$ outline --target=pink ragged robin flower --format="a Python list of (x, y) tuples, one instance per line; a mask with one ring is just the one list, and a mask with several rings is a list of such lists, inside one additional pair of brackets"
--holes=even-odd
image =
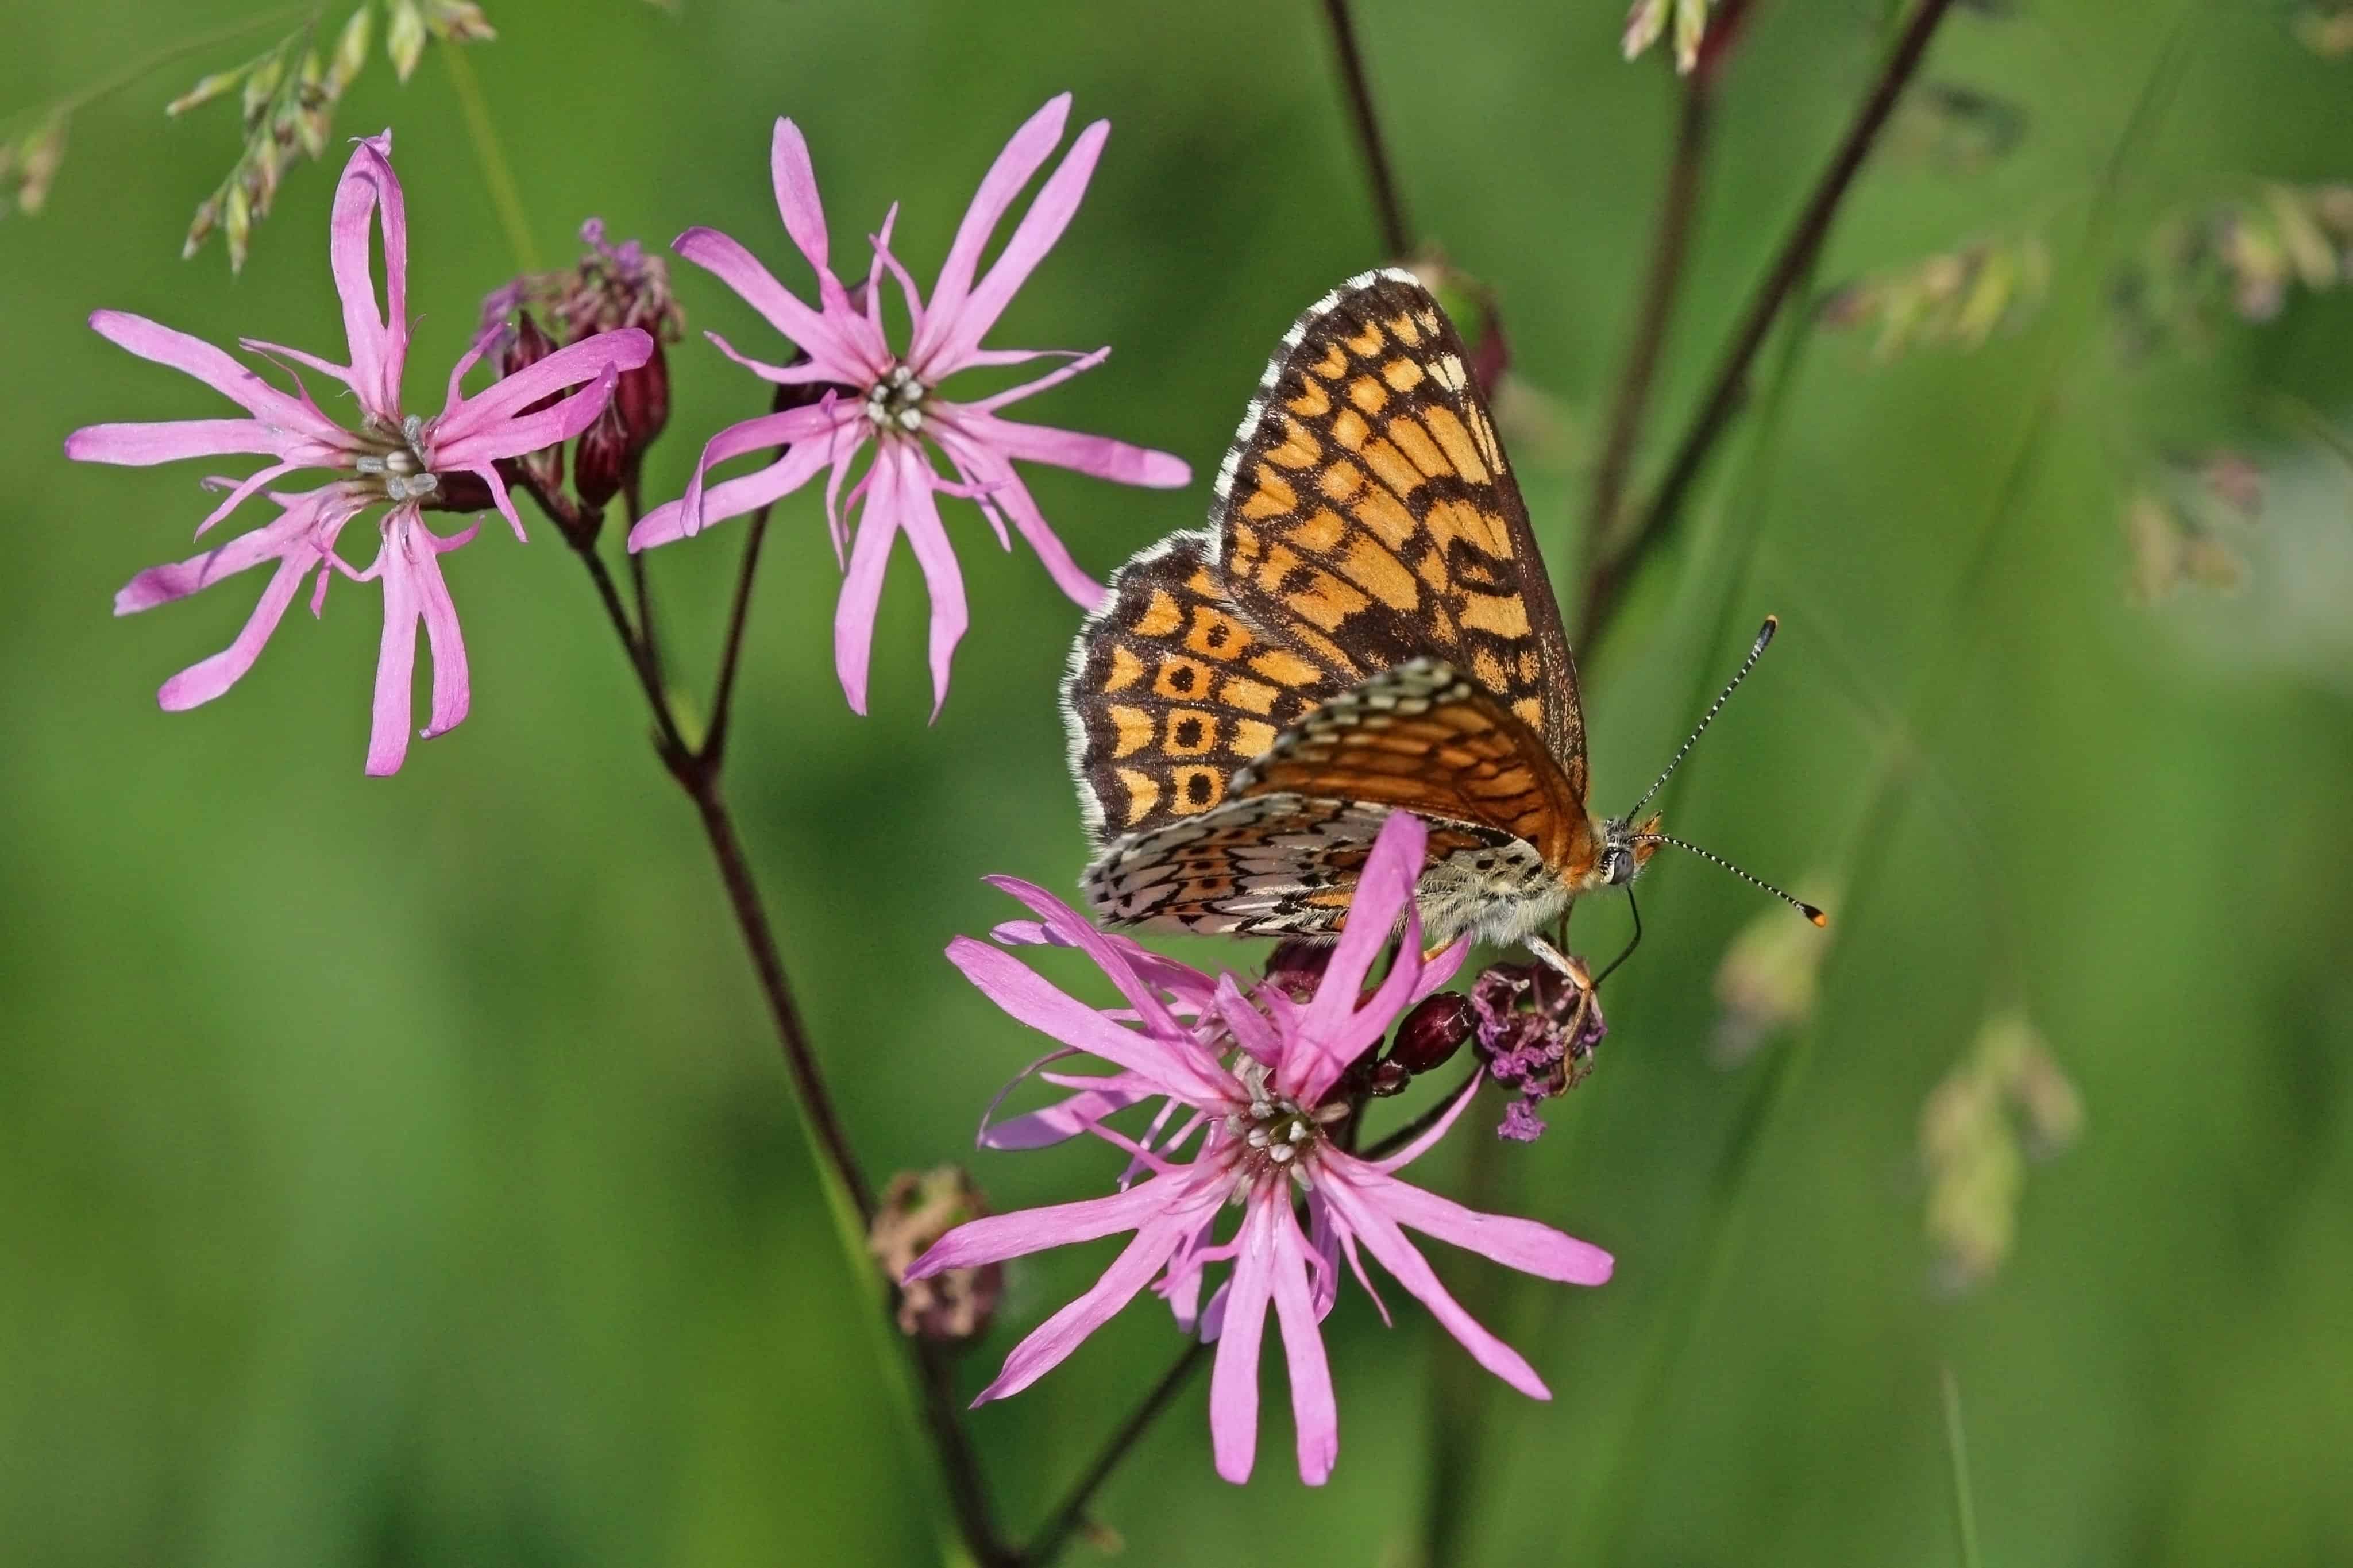
[[(248, 352), (319, 372), (349, 388), (357, 417), (346, 425), (319, 407), (291, 368), (295, 392), (282, 392), (216, 346), (134, 314), (101, 310), (90, 318), (95, 331), (134, 354), (190, 374), (242, 405), (248, 416), (90, 426), (72, 433), (64, 447), (70, 459), (133, 466), (244, 454), (274, 459), (247, 479), (206, 481), (229, 493), (196, 528), (199, 537), (259, 491), (280, 510), (277, 519), (194, 558), (142, 571), (115, 595), (118, 616), (177, 599), (268, 561), (277, 568), (247, 625), (227, 648), (171, 677), (158, 693), (162, 707), (176, 712), (216, 698), (249, 670), (306, 577), (317, 574), (311, 608), (322, 610), (331, 572), (382, 584), (385, 612), (366, 772), (385, 775), (399, 770), (409, 741), (416, 640), (422, 623), (435, 668), (427, 737), (453, 728), (468, 712), (470, 688), (462, 637), (438, 557), (471, 541), (474, 527), (444, 538), (427, 526), (421, 513), (443, 495), (445, 476), (478, 477), (521, 538), (523, 528), (493, 464), (575, 436), (603, 411), (620, 373), (646, 363), (653, 342), (641, 330), (613, 331), (572, 344), (468, 397), (459, 385), (490, 344), (480, 339), (451, 370), (441, 411), (430, 416), (405, 414), (400, 392), (408, 342), (406, 210), (387, 132), (358, 142), (337, 187), (331, 219), (331, 263), (347, 333), (350, 364), (340, 364), (284, 346), (241, 339)], [(341, 531), (360, 512), (383, 503), (379, 549), (372, 564), (355, 571), (335, 551)], [(321, 489), (288, 494), (269, 488), (288, 474), (316, 468), (343, 474)], [(371, 268), (371, 229), (380, 225), (385, 265), (381, 305)], [(530, 405), (570, 387), (580, 389), (535, 413)]]
[[(1043, 463), (1126, 484), (1167, 489), (1187, 484), (1191, 470), (1180, 458), (1113, 439), (1006, 419), (1000, 410), (1099, 364), (1109, 353), (982, 348), (981, 342), (1072, 218), (1110, 129), (1100, 120), (1082, 132), (985, 274), (978, 264), (997, 226), (1060, 142), (1071, 100), (1067, 93), (1052, 100), (1016, 132), (987, 174), (965, 215), (927, 301), (888, 247), (895, 206), (871, 241), (874, 258), (858, 299), (830, 269), (827, 226), (807, 144), (792, 120), (776, 122), (770, 153), (776, 198), (787, 234), (817, 275), (816, 308), (787, 291), (743, 245), (712, 228), (691, 228), (673, 243), (678, 253), (717, 275), (807, 357), (800, 363), (761, 363), (711, 334), (722, 351), (771, 384), (833, 390), (805, 405), (748, 420), (722, 431), (705, 447), (684, 496), (649, 513), (630, 533), (632, 551), (694, 535), (710, 523), (763, 508), (827, 471), (827, 510), (837, 558), (847, 573), (834, 626), (838, 673), (853, 710), (865, 712), (871, 643), (887, 562), (897, 536), (904, 532), (923, 571), (931, 600), (930, 654), (935, 715), (946, 694), (952, 656), (968, 621), (961, 574), (936, 502), (942, 494), (973, 500), (1008, 549), (1008, 520), (1072, 600), (1092, 610), (1103, 590), (1067, 552), (1012, 466), (1016, 460)], [(942, 397), (940, 383), (965, 369), (1005, 366), (1060, 354), (1069, 362), (1033, 381), (966, 403)], [(881, 307), (884, 269), (899, 283), (913, 325), (903, 352), (886, 340)], [(705, 488), (708, 469), (728, 460), (778, 446), (790, 448), (767, 467)], [(871, 460), (854, 485), (851, 469), (869, 447)], [(944, 459), (953, 479), (934, 469), (931, 452)]]
[[(1594, 1286), (1610, 1276), (1609, 1254), (1535, 1221), (1481, 1214), (1398, 1179), (1394, 1173), (1440, 1141), (1479, 1084), (1477, 1073), (1438, 1123), (1392, 1155), (1374, 1161), (1346, 1152), (1335, 1135), (1351, 1113), (1342, 1078), (1418, 999), (1435, 992), (1461, 964), (1464, 944), (1426, 959), (1411, 897), (1427, 838), (1421, 823), (1400, 812), (1385, 826), (1360, 879), (1348, 925), (1313, 997), (1300, 1004), (1271, 985), (1246, 990), (1229, 973), (1208, 991), (1140, 970), (1128, 949), (1039, 889), (1011, 886), (1039, 917), (1047, 938), (1082, 949), (1120, 990), (1127, 1008), (1105, 1013), (1071, 997), (996, 947), (960, 938), (949, 956), (981, 990), (1015, 1018), (1117, 1070), (1103, 1076), (1051, 1075), (1077, 1093), (1053, 1111), (1126, 1152), (1145, 1178), (1112, 1195), (975, 1220), (947, 1234), (906, 1271), (910, 1280), (1119, 1234), (1134, 1236), (1097, 1284), (1024, 1338), (976, 1403), (1017, 1394), (1051, 1369), (1148, 1284), (1170, 1300), (1182, 1324), (1218, 1342), (1209, 1395), (1213, 1450), (1219, 1474), (1239, 1483), (1252, 1470), (1258, 1426), (1260, 1348), (1270, 1307), (1280, 1327), (1288, 1363), (1301, 1479), (1311, 1485), (1327, 1479), (1338, 1453), (1337, 1413), (1319, 1322), (1335, 1300), (1342, 1258), (1371, 1294), (1361, 1254), (1368, 1252), (1487, 1368), (1531, 1397), (1550, 1396), (1534, 1369), (1458, 1306), (1404, 1230), (1409, 1227), (1544, 1279)], [(1145, 1099), (1164, 1099), (1184, 1120), (1155, 1146), (1167, 1111), (1140, 1141), (1106, 1127), (1104, 1116)], [(1377, 987), (1365, 990), (1374, 963), (1401, 922), (1395, 960)], [(1229, 1264), (1228, 1276), (1198, 1313), (1208, 1266)], [(1229, 1205), (1241, 1210), (1232, 1235), (1220, 1243), (1214, 1233)], [(1170, 999), (1207, 1003), (1189, 1019)]]

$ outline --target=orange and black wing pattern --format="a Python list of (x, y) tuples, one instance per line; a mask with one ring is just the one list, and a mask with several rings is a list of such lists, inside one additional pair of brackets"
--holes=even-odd
[(1410, 273), (1389, 268), (1356, 278), (1311, 309), (1288, 332), (1217, 479), (1221, 566), (1236, 601), (1314, 649), (1372, 673), (1424, 655), (1443, 659), (1498, 698), (1542, 740), (1581, 799), (1587, 780), (1583, 725), (1573, 661), (1526, 510), (1485, 405), (1470, 376), (1468, 350), (1435, 300)]
[(1374, 838), (1391, 810), (1409, 809), (1428, 819), (1432, 832), (1418, 900), (1433, 938), (1465, 930), (1515, 931), (1556, 909), (1567, 894), (1557, 867), (1592, 861), (1589, 824), (1560, 773), (1530, 729), (1495, 697), (1441, 662), (1421, 658), (1374, 676), (1321, 705), (1232, 779), (1228, 799), (1214, 810), (1120, 838), (1091, 865), (1084, 882), (1091, 902), (1112, 921), (1155, 928), (1236, 935), (1330, 933), (1342, 928)]
[(1113, 576), (1106, 604), (1082, 627), (1061, 692), (1074, 774), (1090, 833), (1099, 846), (1217, 809), (1229, 798), (1233, 774), (1315, 707), (1368, 677), (1421, 656), (1444, 659), (1492, 693), (1538, 738), (1581, 801), (1587, 769), (1575, 672), (1527, 515), (1487, 412), (1469, 377), (1467, 350), (1432, 296), (1409, 273), (1392, 268), (1361, 275), (1316, 303), (1284, 335), (1218, 475), (1210, 531), (1178, 534), (1141, 553)]

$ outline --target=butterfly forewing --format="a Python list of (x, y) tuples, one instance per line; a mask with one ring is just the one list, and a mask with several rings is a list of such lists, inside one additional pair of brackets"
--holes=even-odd
[(1386, 269), (1354, 280), (1301, 318), (1272, 363), (1218, 479), (1222, 566), (1238, 602), (1370, 670), (1389, 668), (1420, 654), (1443, 658), (1501, 699), (1543, 740), (1582, 798), (1586, 772), (1583, 727), (1573, 663), (1523, 500), (1468, 367), (1467, 349), (1434, 300), (1409, 273)]

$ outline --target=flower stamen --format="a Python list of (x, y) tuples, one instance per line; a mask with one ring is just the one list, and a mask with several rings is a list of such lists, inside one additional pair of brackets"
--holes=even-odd
[(866, 395), (865, 412), (868, 418), (881, 433), (920, 434), (923, 426), (923, 405), (930, 390), (905, 364), (898, 364), (871, 386)]

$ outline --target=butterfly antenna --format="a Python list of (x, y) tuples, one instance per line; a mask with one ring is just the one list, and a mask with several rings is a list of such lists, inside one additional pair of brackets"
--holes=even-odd
[(1776, 886), (1746, 871), (1721, 857), (1682, 839), (1662, 833), (1643, 833), (1633, 836), (1634, 844), (1663, 844), (1686, 851), (1714, 864), (1789, 905), (1806, 917), (1817, 927), (1825, 927), (1829, 924), (1826, 913), (1817, 907), (1798, 899)]
[(1746, 658), (1663, 771), (1624, 817), (1629, 822), (1639, 820), (1642, 810), (1661, 790), (1759, 660), (1778, 631), (1778, 616), (1767, 616)]

